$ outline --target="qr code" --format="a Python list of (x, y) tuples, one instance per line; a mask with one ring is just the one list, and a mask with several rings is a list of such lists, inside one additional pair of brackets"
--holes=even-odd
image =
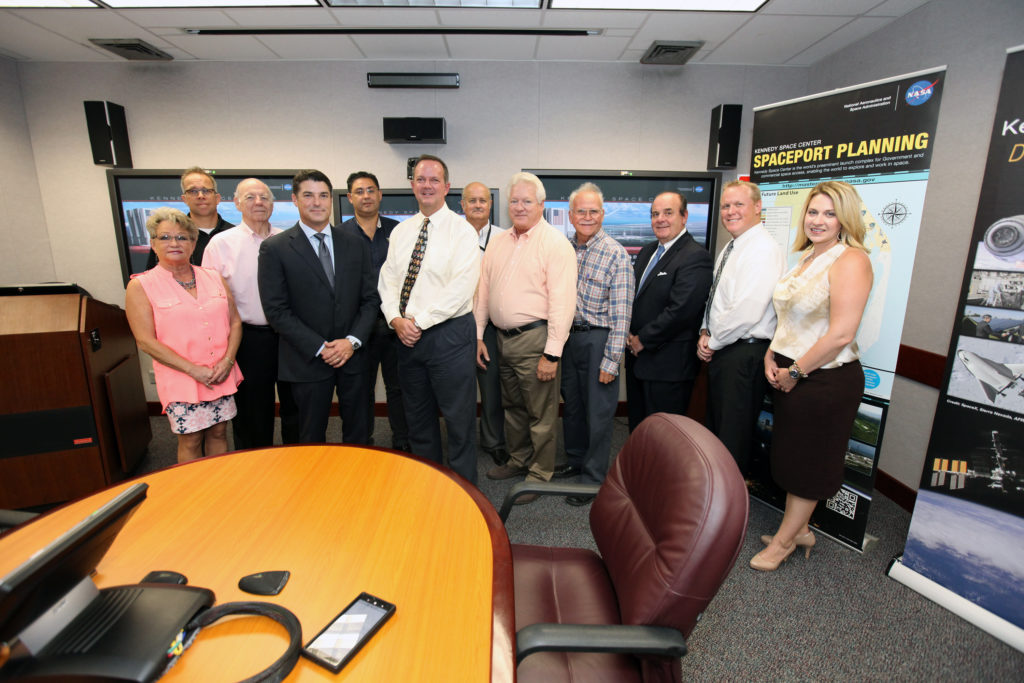
[(836, 495), (826, 501), (826, 507), (851, 520), (855, 519), (856, 507), (858, 497), (856, 494), (845, 489), (841, 489)]

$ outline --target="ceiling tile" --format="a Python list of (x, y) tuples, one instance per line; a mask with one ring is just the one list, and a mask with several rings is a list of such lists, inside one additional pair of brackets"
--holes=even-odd
[(348, 35), (313, 35), (311, 36), (260, 36), (259, 40), (283, 59), (326, 60), (348, 59), (358, 60), (364, 57)]
[(450, 58), (443, 36), (423, 36), (419, 35), (403, 36), (360, 35), (351, 37), (367, 59), (410, 60), (445, 60)]
[(375, 27), (381, 26), (392, 27), (433, 27), (439, 25), (437, 12), (432, 9), (420, 9), (393, 7), (380, 7), (373, 9), (351, 8), (338, 8), (330, 10), (342, 26), (352, 26)]
[(112, 61), (116, 58), (99, 49), (83, 45), (78, 42), (28, 21), (12, 12), (3, 12), (0, 16), (0, 45), (5, 51), (22, 56), (27, 59), (46, 61)]
[(786, 62), (787, 65), (808, 66), (840, 50), (878, 30), (890, 22), (889, 18), (879, 17), (862, 17), (854, 20), (835, 31)]
[(877, 16), (900, 17), (927, 3), (930, 0), (886, 0), (870, 11), (865, 13), (870, 16)]
[(630, 38), (614, 38), (599, 36), (573, 37), (558, 36), (540, 37), (537, 52), (537, 59), (585, 61), (597, 60), (602, 61), (616, 61), (620, 59), (623, 52), (629, 45)]
[(708, 64), (783, 64), (823, 37), (847, 23), (849, 19), (841, 17), (758, 16), (748, 22), (701, 62)]
[(826, 15), (859, 16), (879, 4), (879, 0), (843, 0), (836, 2), (826, 2), (822, 0), (772, 0), (758, 11), (758, 15), (796, 15), (801, 16)]
[(275, 57), (274, 53), (252, 36), (202, 36), (186, 34), (175, 36), (165, 36), (165, 40), (200, 59), (230, 61), (237, 60), (242, 61), (271, 59)]
[(76, 10), (19, 10), (11, 12), (36, 25), (41, 26), (81, 44), (92, 38), (138, 38), (147, 39), (151, 37), (145, 29), (113, 12), (92, 12)]
[(543, 26), (547, 28), (637, 28), (643, 24), (649, 13), (643, 12), (621, 11), (591, 11), (569, 10), (546, 10), (543, 17)]
[[(206, 28), (223, 27), (235, 27), (238, 25), (221, 11), (212, 9), (208, 10), (199, 9), (186, 11), (165, 9), (153, 10), (134, 10), (120, 10), (116, 13), (144, 27), (202, 27)], [(111, 12), (106, 14), (116, 14)]]
[(637, 31), (630, 48), (635, 49), (646, 49), (654, 40), (703, 40), (708, 43), (716, 44), (722, 42), (746, 23), (752, 19), (751, 15), (722, 13), (677, 14), (669, 13), (652, 14), (644, 26)]
[(530, 36), (446, 36), (446, 40), (453, 59), (463, 60), (482, 59), (505, 60), (530, 60), (534, 58), (538, 38)]
[(442, 26), (465, 27), (499, 26), (516, 27), (533, 27), (540, 26), (543, 13), (539, 10), (468, 9), (437, 10), (437, 11)]
[(224, 14), (235, 21), (239, 26), (248, 27), (282, 27), (305, 26), (313, 27), (328, 26), (333, 27), (339, 25), (331, 12), (322, 8), (292, 8), (258, 9), (223, 9)]

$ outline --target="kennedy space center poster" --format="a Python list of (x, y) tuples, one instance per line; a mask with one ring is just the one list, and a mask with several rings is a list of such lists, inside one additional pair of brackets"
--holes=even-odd
[(1008, 52), (968, 260), (926, 460), (903, 558), (890, 569), (890, 574), (1024, 652), (1024, 376), (1024, 192), (1024, 90), (1024, 46)]

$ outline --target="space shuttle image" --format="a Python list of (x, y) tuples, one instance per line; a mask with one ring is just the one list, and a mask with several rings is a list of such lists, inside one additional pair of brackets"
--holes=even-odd
[(1024, 374), (1024, 364), (1003, 364), (978, 355), (970, 351), (961, 349), (957, 351), (957, 356), (973, 377), (977, 379), (989, 400), (994, 403), (997, 397), (1002, 395), (1008, 389)]

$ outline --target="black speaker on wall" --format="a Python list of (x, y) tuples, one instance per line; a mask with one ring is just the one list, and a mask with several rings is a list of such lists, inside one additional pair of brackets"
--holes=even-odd
[(711, 118), (707, 169), (711, 170), (716, 169), (733, 169), (737, 167), (742, 109), (742, 105), (736, 104), (721, 104), (713, 109)]
[(411, 143), (421, 143), (446, 144), (446, 138), (445, 119), (440, 117), (383, 117), (383, 137), (385, 142), (396, 144)]
[(133, 168), (124, 107), (114, 103), (102, 101), (83, 101), (92, 152), (95, 164), (111, 166), (118, 168)]

